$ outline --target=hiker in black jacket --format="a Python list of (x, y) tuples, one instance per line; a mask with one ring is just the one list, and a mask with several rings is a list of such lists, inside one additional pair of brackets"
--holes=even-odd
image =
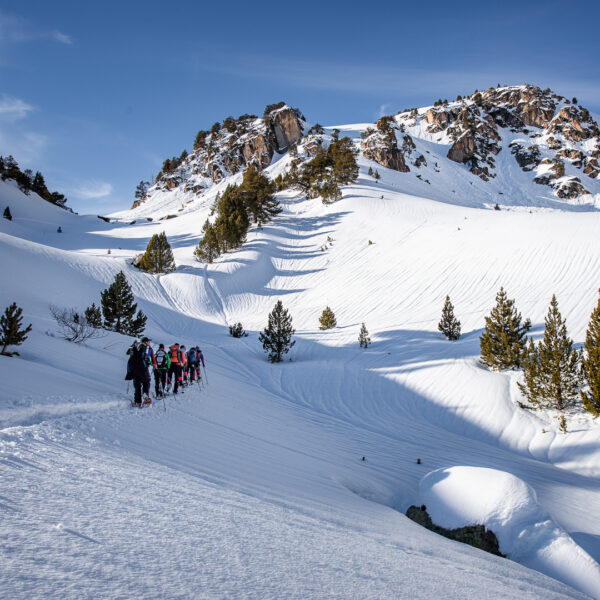
[(136, 342), (126, 351), (129, 356), (127, 377), (134, 380), (134, 403), (140, 407), (143, 403), (152, 403), (149, 395), (150, 383), (150, 375), (147, 367), (152, 363), (153, 352), (150, 356), (149, 338), (144, 337), (141, 342)]

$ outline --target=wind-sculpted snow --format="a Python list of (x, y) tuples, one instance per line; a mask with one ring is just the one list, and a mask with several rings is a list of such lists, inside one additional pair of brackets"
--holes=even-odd
[[(52, 206), (38, 213), (35, 195), (25, 198), (10, 184), (0, 183), (0, 196), (16, 218), (11, 222), (0, 218), (0, 256), (3, 267), (0, 309), (15, 300), (34, 329), (16, 357), (0, 357), (0, 430), (2, 597), (94, 597), (429, 598), (433, 597), (582, 598), (581, 593), (529, 568), (438, 537), (402, 516), (410, 504), (420, 504), (419, 485), (426, 473), (458, 466), (478, 467), (510, 474), (536, 493), (538, 509), (575, 541), (556, 550), (548, 544), (545, 556), (568, 561), (571, 571), (525, 563), (590, 594), (600, 554), (600, 428), (580, 410), (567, 413), (569, 434), (559, 433), (555, 415), (519, 409), (518, 373), (491, 373), (478, 364), (480, 334), (499, 287), (504, 286), (539, 337), (550, 298), (555, 292), (572, 337), (581, 345), (600, 281), (599, 214), (545, 210), (482, 210), (464, 193), (464, 206), (424, 198), (399, 175), (381, 168), (381, 183), (367, 176), (369, 163), (362, 160), (359, 181), (344, 189), (344, 199), (329, 206), (288, 192), (278, 195), (285, 211), (261, 229), (251, 229), (244, 247), (205, 266), (192, 257), (211, 202), (190, 203), (175, 219), (146, 221), (128, 213), (118, 222), (55, 213)], [(140, 308), (149, 316), (147, 333), (154, 343), (200, 345), (207, 359), (208, 386), (187, 388), (184, 395), (139, 411), (128, 408), (125, 351), (132, 339), (112, 333), (78, 346), (58, 338), (47, 305), (84, 307), (94, 303), (120, 270), (124, 270)], [(285, 362), (271, 366), (256, 338), (278, 298), (293, 317), (297, 343)], [(173, 247), (178, 270), (158, 277), (138, 271), (129, 263), (153, 235), (164, 230)], [(436, 330), (446, 293), (450, 295), (464, 332), (460, 340), (450, 343)], [(327, 304), (334, 310), (339, 327), (319, 332), (317, 319)], [(140, 207), (159, 217), (172, 208), (156, 199)], [(365, 350), (358, 347), (360, 323), (365, 322), (374, 344)], [(226, 325), (241, 321), (249, 337), (231, 338)], [(460, 491), (476, 501), (476, 487), (465, 483)], [(275, 175), (285, 157), (268, 168)]]
[(471, 525), (482, 524), (495, 533), (498, 539), (500, 550), (510, 558), (537, 570), (553, 575), (573, 585), (578, 585), (593, 596), (600, 588), (600, 567), (589, 555), (576, 545), (572, 538), (539, 506), (534, 489), (510, 473), (474, 467), (455, 466), (447, 469), (439, 469), (428, 474), (421, 480), (419, 488), (420, 497), (435, 523), (451, 529)]

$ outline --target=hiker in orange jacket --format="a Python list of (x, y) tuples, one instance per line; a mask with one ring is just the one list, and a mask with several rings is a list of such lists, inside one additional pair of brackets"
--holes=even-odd
[(173, 393), (177, 394), (182, 381), (183, 353), (179, 348), (179, 344), (176, 343), (169, 347), (169, 353), (170, 364), (167, 390), (170, 389), (172, 378), (174, 378), (174, 384)]

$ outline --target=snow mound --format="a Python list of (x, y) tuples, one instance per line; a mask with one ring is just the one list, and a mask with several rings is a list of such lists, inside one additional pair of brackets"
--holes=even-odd
[(494, 469), (468, 466), (455, 466), (431, 471), (419, 483), (420, 498), (435, 524), (448, 528), (482, 524), (495, 533), (498, 539), (501, 552), (511, 559), (552, 576), (570, 585), (574, 585), (596, 598), (600, 589), (600, 567), (552, 518), (539, 504), (534, 489), (522, 480), (510, 473)]

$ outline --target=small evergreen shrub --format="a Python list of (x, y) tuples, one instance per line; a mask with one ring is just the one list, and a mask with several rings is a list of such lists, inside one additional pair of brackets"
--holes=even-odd
[(362, 323), (359, 333), (358, 339), (360, 347), (366, 349), (371, 342), (371, 339), (367, 330), (365, 323)]
[(597, 304), (591, 315), (586, 333), (585, 344), (585, 354), (582, 360), (582, 367), (586, 389), (581, 392), (582, 403), (585, 409), (589, 412), (596, 418), (600, 415), (600, 297)]
[(295, 332), (292, 326), (292, 319), (287, 310), (283, 308), (282, 302), (278, 300), (268, 318), (268, 322), (267, 326), (259, 336), (259, 340), (262, 344), (264, 350), (268, 355), (268, 360), (273, 363), (282, 361), (283, 355), (288, 353), (291, 348), (296, 344), (292, 337)]
[(102, 328), (102, 315), (100, 307), (97, 307), (94, 302), (91, 306), (85, 309), (84, 314), (85, 318), (90, 325), (95, 328)]
[(242, 325), (241, 322), (237, 322), (239, 323), (233, 325), (229, 325), (229, 332), (232, 337), (236, 338), (247, 337), (248, 333), (244, 330)]
[(528, 319), (523, 322), (520, 313), (516, 310), (514, 300), (508, 298), (506, 293), (502, 287), (496, 296), (496, 305), (492, 310), (489, 316), (485, 318), (485, 329), (480, 339), (481, 357), (480, 362), (489, 368), (500, 371), (506, 369), (519, 368), (523, 357), (526, 351), (527, 340), (526, 335), (531, 327), (531, 321)]
[(335, 328), (337, 326), (337, 322), (335, 316), (333, 312), (328, 305), (323, 311), (319, 319), (320, 326), (319, 329), (324, 330)]
[(448, 295), (446, 298), (442, 312), (442, 316), (440, 321), (438, 324), (438, 330), (444, 334), (448, 340), (459, 340), (461, 333), (461, 322), (455, 318), (454, 312), (454, 308)]
[(6, 352), (7, 347), (11, 345), (17, 346), (22, 344), (27, 339), (27, 335), (31, 330), (33, 325), (29, 324), (25, 329), (21, 329), (22, 323), (22, 309), (13, 302), (10, 306), (5, 309), (4, 313), (0, 318), (0, 344), (2, 347), (0, 354), (7, 356), (18, 355), (18, 352)]
[(582, 378), (580, 366), (581, 353), (573, 348), (573, 341), (568, 337), (566, 325), (558, 309), (558, 302), (553, 295), (545, 321), (545, 327), (544, 336), (537, 346), (530, 340), (522, 362), (524, 382), (518, 384), (520, 389), (530, 404), (543, 408), (553, 408), (561, 410), (573, 405), (579, 396), (582, 384)]
[(158, 234), (154, 234), (148, 244), (145, 252), (141, 260), (138, 265), (139, 268), (148, 272), (157, 274), (170, 272), (176, 269), (176, 267), (172, 251), (165, 232)]
[(136, 337), (143, 333), (147, 319), (146, 315), (140, 310), (135, 314), (137, 308), (131, 288), (124, 274), (121, 270), (115, 277), (114, 282), (106, 289), (101, 294), (101, 302), (105, 328), (120, 333)]

